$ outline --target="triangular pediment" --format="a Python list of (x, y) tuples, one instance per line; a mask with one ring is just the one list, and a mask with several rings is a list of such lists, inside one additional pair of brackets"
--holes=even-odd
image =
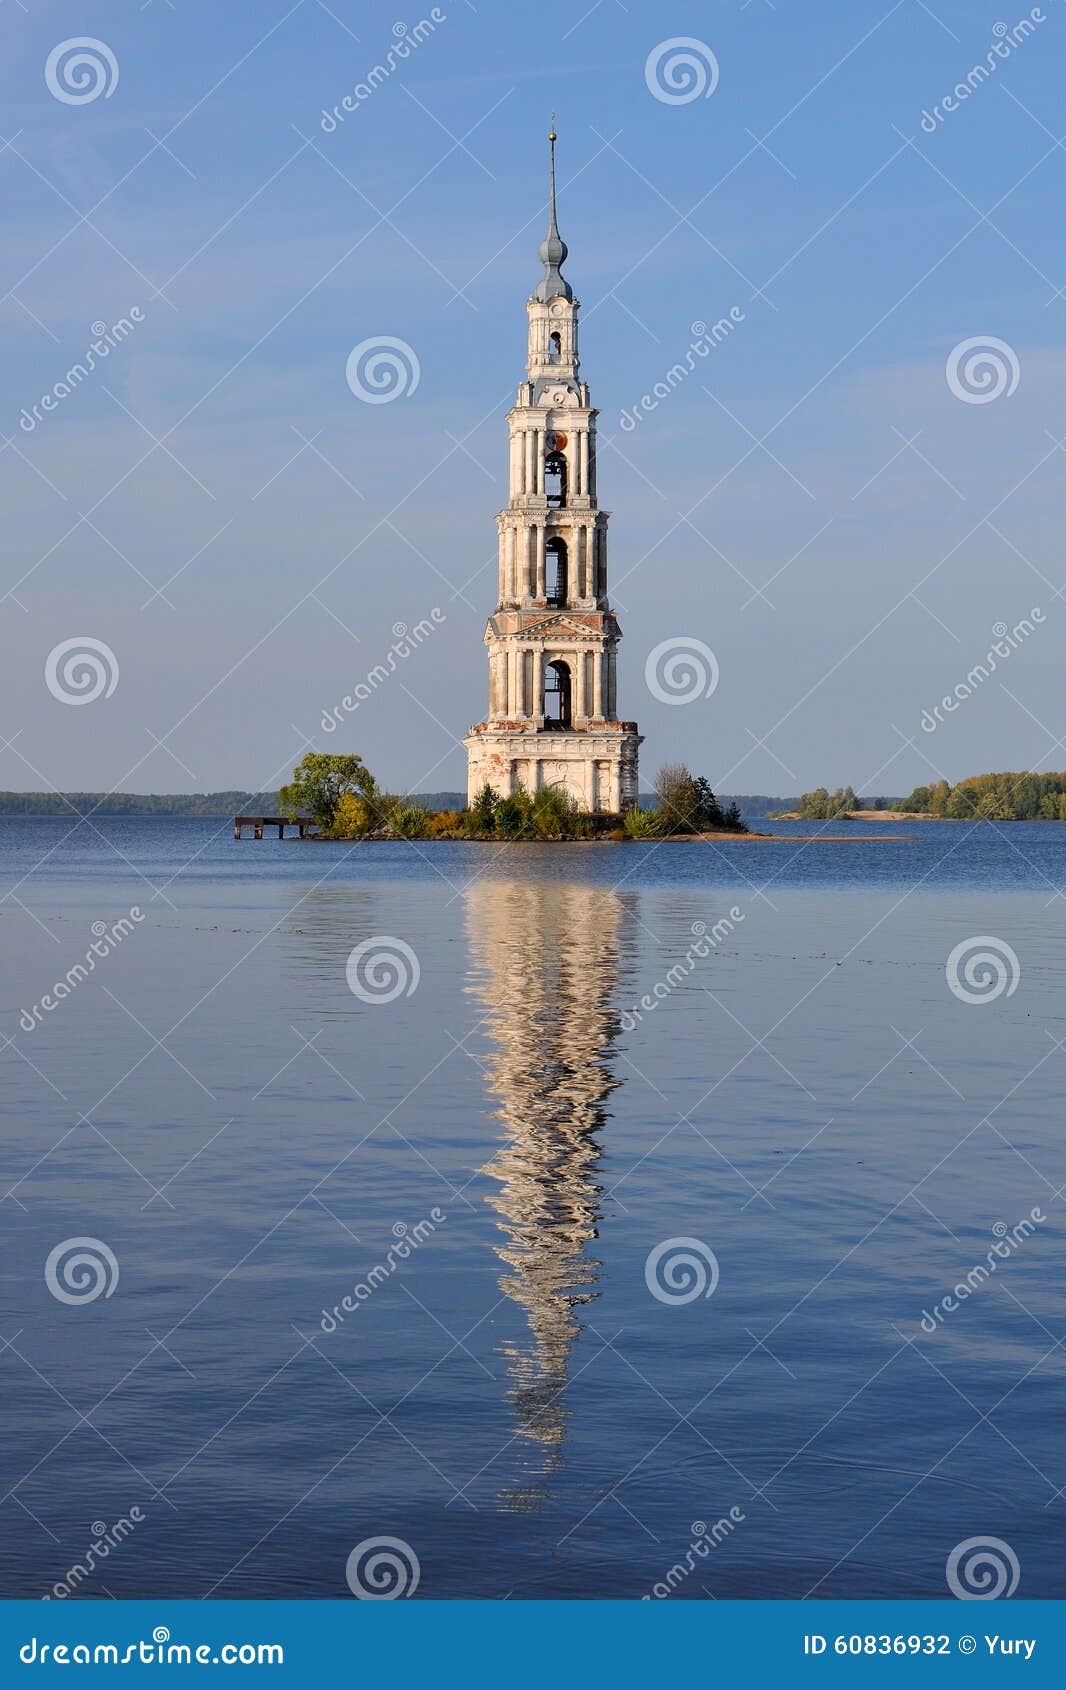
[(588, 639), (602, 635), (604, 631), (602, 624), (581, 620), (562, 612), (547, 614), (542, 618), (524, 624), (519, 631), (520, 637), (544, 638), (548, 634), (556, 635), (561, 634)]

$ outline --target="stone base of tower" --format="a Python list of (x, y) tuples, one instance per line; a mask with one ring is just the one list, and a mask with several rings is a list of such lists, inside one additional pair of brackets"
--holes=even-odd
[(583, 812), (619, 814), (636, 804), (638, 793), (638, 751), (643, 738), (633, 722), (606, 722), (602, 728), (564, 731), (482, 723), (473, 727), (464, 742), (468, 752), (468, 803), (472, 804), (486, 783), (501, 797), (511, 796), (520, 786), (531, 792), (550, 786), (564, 789)]

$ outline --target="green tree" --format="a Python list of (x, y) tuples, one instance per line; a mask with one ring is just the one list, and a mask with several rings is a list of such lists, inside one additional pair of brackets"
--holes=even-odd
[(358, 755), (308, 752), (294, 770), (292, 781), (280, 788), (279, 801), (282, 812), (290, 816), (309, 814), (326, 830), (332, 825), (339, 801), (344, 795), (353, 794), (372, 805), (377, 793), (376, 781)]
[(478, 793), (470, 810), (474, 831), (486, 833), (494, 831), (495, 815), (498, 801), (496, 793), (489, 784), (485, 783)]
[(696, 831), (699, 825), (698, 816), (700, 797), (696, 782), (685, 764), (678, 763), (664, 764), (658, 772), (653, 783), (658, 802), (658, 808), (664, 831), (669, 834)]
[[(694, 789), (697, 802), (696, 817), (700, 826), (708, 828), (720, 827), (723, 823), (723, 813), (707, 778), (702, 776), (694, 778)], [(732, 808), (736, 808), (735, 803)]]
[(525, 822), (525, 818), (522, 807), (515, 797), (507, 796), (500, 799), (496, 807), (494, 819), (495, 829), (498, 833), (507, 837), (513, 837), (522, 831)]

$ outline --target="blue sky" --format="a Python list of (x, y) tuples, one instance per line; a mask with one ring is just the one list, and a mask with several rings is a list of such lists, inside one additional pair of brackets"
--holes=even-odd
[[(431, 8), (277, 0), (96, 5), (10, 0), (4, 8), (3, 333), (7, 448), (0, 455), (4, 648), (2, 786), (179, 790), (276, 783), (305, 743), (357, 751), (396, 789), (462, 786), (464, 731), (485, 712), (483, 624), (495, 596), (495, 513), (505, 497), (506, 411), (524, 364), (524, 301), (539, 273), (548, 111), (558, 109), (561, 226), (582, 311), (582, 366), (601, 411), (600, 499), (613, 513), (609, 563), (624, 635), (620, 706), (644, 731), (643, 773), (680, 756), (726, 791), (792, 791), (826, 781), (884, 793), (992, 767), (1066, 767), (1061, 701), (1064, 380), (1066, 154), (1058, 142), (1066, 23), (1059, 0), (952, 112), (920, 122), (1030, 9), (998, 10), (966, 0), (622, 6), (615, 0), (562, 11), (447, 0), (420, 44), (332, 133), (320, 121)], [(681, 706), (656, 699), (644, 679), (647, 655), (665, 639), (699, 640), (715, 652), (720, 678), (714, 694)], [(418, 357), (418, 386), (389, 404), (361, 403), (344, 379), (351, 348), (377, 336), (403, 339)], [(106, 644), (119, 671), (111, 695), (71, 708), (45, 686), (48, 653), (79, 636)], [(85, 34), (105, 43), (119, 71), (108, 96), (67, 104), (44, 79), (52, 48)], [(679, 36), (703, 42), (720, 73), (712, 95), (666, 104), (646, 84), (648, 55)], [(331, 737), (319, 719), (388, 654), (396, 623), (415, 624), (436, 609), (436, 631)], [(920, 719), (987, 654), (995, 626), (1040, 608), (1044, 622), (931, 734)], [(694, 322), (710, 322), (742, 310), (734, 332), (631, 431), (618, 418), (686, 355)], [(945, 365), (961, 342), (993, 336), (1009, 390), (981, 404), (953, 393)], [(106, 325), (136, 309), (144, 318), (78, 387), (28, 429), (25, 418)]]

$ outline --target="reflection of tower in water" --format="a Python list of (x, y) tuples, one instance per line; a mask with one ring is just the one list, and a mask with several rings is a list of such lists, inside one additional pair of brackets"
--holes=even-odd
[[(569, 1358), (581, 1328), (574, 1309), (595, 1299), (599, 1263), (587, 1250), (597, 1233), (602, 1186), (596, 1177), (601, 1148), (596, 1135), (606, 1120), (605, 1099), (618, 1083), (609, 1064), (618, 1019), (611, 1003), (619, 966), (619, 938), (626, 905), (613, 891), (579, 884), (479, 881), (466, 892), (474, 994), (485, 1008), (484, 1025), (492, 1046), (484, 1071), (507, 1135), (500, 1149), (483, 1171), (499, 1184), (488, 1200), (499, 1216), (504, 1241), (495, 1248), (508, 1270), (500, 1278), (501, 1289), (523, 1306), (529, 1322), (530, 1342), (504, 1344), (519, 1435), (543, 1447), (538, 1476), (544, 1479), (561, 1464), (568, 1414), (565, 1397)], [(536, 1506), (540, 1491), (509, 1497), (512, 1506)]]

